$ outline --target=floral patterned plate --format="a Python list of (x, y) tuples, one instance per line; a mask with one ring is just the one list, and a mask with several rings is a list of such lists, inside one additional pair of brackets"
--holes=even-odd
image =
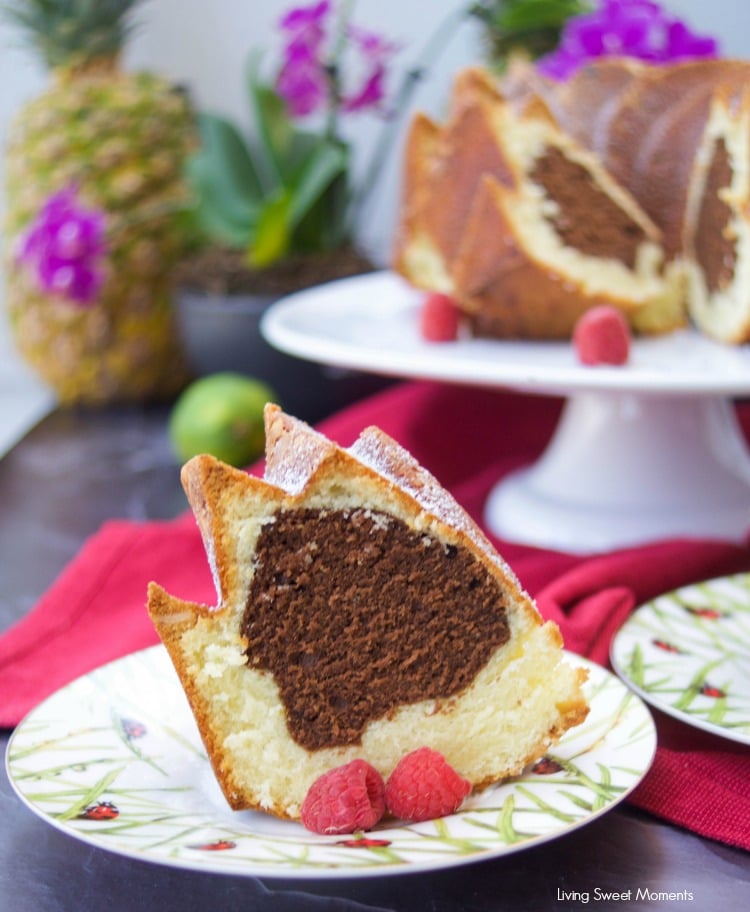
[(612, 643), (611, 658), (615, 670), (640, 696), (656, 708), (693, 726), (745, 744), (750, 744), (750, 574), (738, 574), (687, 586), (656, 598), (637, 609), (618, 632)]
[(6, 752), (9, 777), (19, 796), (43, 819), (77, 839), (120, 854), (178, 867), (235, 874), (312, 878), (369, 876), (441, 868), (501, 855), (566, 834), (611, 809), (635, 787), (649, 768), (655, 749), (655, 729), (647, 707), (612, 674), (577, 657), (573, 658), (591, 670), (586, 692), (592, 709), (585, 723), (569, 732), (550, 754), (523, 775), (470, 798), (459, 814), (416, 825), (383, 824), (362, 837), (320, 837), (299, 825), (254, 812), (231, 812), (214, 779), (188, 705), (164, 649), (160, 645), (108, 664), (63, 688), (30, 713), (15, 731)]

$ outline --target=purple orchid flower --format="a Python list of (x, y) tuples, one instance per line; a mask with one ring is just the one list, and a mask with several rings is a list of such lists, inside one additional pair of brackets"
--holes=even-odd
[(320, 109), (326, 102), (328, 91), (328, 78), (320, 59), (305, 46), (287, 49), (285, 61), (277, 77), (276, 88), (279, 94), (284, 100), (291, 116), (297, 118), (304, 117)]
[(558, 50), (538, 60), (539, 71), (553, 79), (565, 80), (585, 63), (603, 56), (625, 56), (639, 59), (652, 64), (672, 63), (692, 59), (718, 56), (718, 44), (713, 38), (694, 34), (686, 24), (667, 13), (654, 0), (601, 0), (597, 10), (569, 19), (563, 30)]
[(400, 48), (395, 43), (387, 41), (381, 35), (351, 25), (346, 32), (360, 52), (365, 66), (362, 82), (356, 90), (343, 98), (342, 111), (349, 113), (379, 107), (385, 98), (385, 82), (389, 60)]
[(279, 94), (285, 101), (292, 117), (303, 117), (316, 111), (325, 104), (328, 94), (328, 76), (326, 72), (323, 50), (331, 7), (329, 0), (323, 0), (312, 5), (292, 8), (281, 18), (280, 27), (285, 35), (284, 60), (277, 79), (276, 87)]
[(342, 87), (341, 83), (345, 82), (340, 60), (330, 60), (328, 49), (332, 7), (328, 0), (293, 8), (281, 18), (280, 26), (285, 38), (283, 62), (276, 81), (276, 89), (286, 103), (292, 117), (302, 117), (315, 113), (332, 103), (340, 106), (341, 112), (352, 113), (379, 107), (385, 96), (385, 81), (389, 58), (398, 48), (375, 33), (348, 26), (346, 34), (351, 40), (351, 46), (358, 51), (361, 76), (354, 88)]
[(17, 260), (31, 271), (40, 289), (48, 293), (59, 295), (80, 306), (89, 306), (95, 302), (104, 280), (104, 275), (100, 262), (106, 251), (105, 238), (105, 215), (102, 211), (86, 209), (78, 202), (76, 187), (70, 187), (51, 195), (19, 241)]
[(291, 8), (282, 18), (279, 26), (284, 30), (296, 36), (303, 34), (317, 34), (319, 38), (323, 36), (325, 23), (331, 9), (330, 0), (322, 0), (307, 6)]

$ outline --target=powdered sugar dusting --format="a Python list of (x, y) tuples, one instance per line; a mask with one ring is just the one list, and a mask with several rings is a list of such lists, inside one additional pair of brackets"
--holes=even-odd
[(358, 439), (347, 451), (354, 457), (402, 489), (416, 500), (421, 508), (441, 521), (470, 537), (487, 555), (508, 573), (510, 569), (475, 523), (453, 497), (439, 483), (411, 454), (378, 428), (371, 427), (364, 430)]
[(321, 434), (302, 422), (293, 419), (292, 424), (270, 442), (266, 455), (265, 480), (292, 495), (298, 494), (303, 491), (314, 471), (326, 455), (335, 445)]
[(511, 570), (476, 524), (458, 503), (410, 453), (377, 427), (366, 428), (352, 446), (345, 450), (302, 421), (283, 414), (279, 410), (267, 428), (267, 444), (265, 480), (293, 496), (303, 492), (315, 471), (322, 461), (333, 453), (343, 451), (411, 496), (424, 511), (445, 524), (466, 535), (494, 562), (507, 574), (513, 575)]

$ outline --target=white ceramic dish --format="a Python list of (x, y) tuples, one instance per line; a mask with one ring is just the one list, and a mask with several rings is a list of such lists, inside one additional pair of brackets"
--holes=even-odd
[(510, 387), (521, 391), (566, 395), (579, 391), (609, 391), (659, 395), (732, 395), (750, 392), (750, 346), (726, 347), (690, 330), (634, 341), (631, 360), (625, 367), (586, 367), (577, 361), (573, 347), (568, 342), (542, 342), (510, 340), (464, 339), (449, 343), (426, 343), (419, 333), (418, 310), (424, 295), (391, 272), (380, 272), (327, 283), (289, 296), (271, 307), (261, 323), (264, 335), (277, 347), (302, 357), (331, 364), (406, 377), (430, 378), (477, 385)]
[(612, 674), (577, 657), (569, 658), (591, 670), (586, 692), (592, 709), (585, 723), (569, 732), (536, 770), (472, 797), (457, 815), (411, 826), (384, 823), (362, 838), (320, 837), (298, 825), (253, 812), (230, 812), (215, 781), (187, 703), (165, 651), (159, 646), (110, 663), (63, 688), (30, 713), (14, 732), (7, 750), (7, 767), (12, 786), (35, 814), (63, 832), (90, 845), (131, 857), (181, 868), (245, 875), (293, 878), (334, 878), (385, 875), (444, 868), (507, 854), (565, 835), (610, 810), (634, 788), (649, 769), (655, 750), (655, 730), (647, 707)]
[(646, 603), (633, 613), (612, 641), (611, 654), (613, 667), (632, 689), (653, 706), (689, 725), (750, 746), (750, 574), (740, 574), (684, 587)]

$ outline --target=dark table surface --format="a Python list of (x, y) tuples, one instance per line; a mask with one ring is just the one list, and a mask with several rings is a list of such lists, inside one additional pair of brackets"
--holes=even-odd
[[(563, 838), (506, 856), (428, 874), (408, 874), (351, 880), (299, 881), (269, 880), (187, 871), (122, 857), (78, 842), (36, 817), (16, 798), (4, 770), (0, 775), (0, 912), (96, 912), (238, 910), (442, 910), (517, 910), (630, 909), (690, 909), (699, 912), (746, 909), (750, 890), (750, 854), (678, 830), (624, 805)], [(166, 410), (155, 406), (88, 411), (58, 411), (48, 416), (0, 461), (0, 631), (23, 616), (101, 522), (113, 517), (137, 519), (168, 518), (186, 509), (166, 431)], [(632, 890), (631, 899), (605, 900), (601, 893)], [(636, 901), (638, 888), (665, 896)], [(11, 732), (0, 731), (3, 753)], [(692, 898), (668, 898), (670, 893)]]

